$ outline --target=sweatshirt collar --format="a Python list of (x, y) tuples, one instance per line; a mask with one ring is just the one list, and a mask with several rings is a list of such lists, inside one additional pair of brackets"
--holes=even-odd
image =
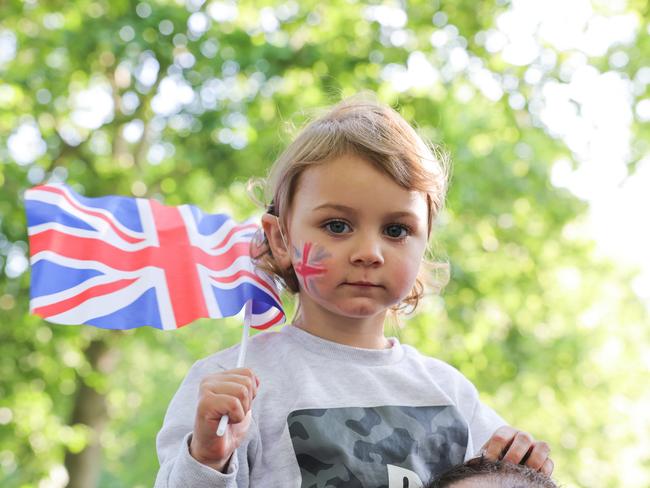
[(350, 346), (341, 344), (321, 338), (291, 324), (283, 327), (281, 331), (303, 348), (322, 357), (338, 360), (349, 361), (370, 366), (380, 366), (394, 364), (403, 358), (404, 351), (397, 338), (393, 337), (388, 338), (392, 346), (387, 349), (369, 349)]

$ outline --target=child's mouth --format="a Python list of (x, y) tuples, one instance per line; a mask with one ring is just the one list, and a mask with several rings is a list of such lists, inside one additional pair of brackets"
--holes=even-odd
[(359, 281), (357, 282), (346, 282), (343, 284), (351, 286), (368, 288), (375, 287), (380, 287), (382, 286), (371, 282)]

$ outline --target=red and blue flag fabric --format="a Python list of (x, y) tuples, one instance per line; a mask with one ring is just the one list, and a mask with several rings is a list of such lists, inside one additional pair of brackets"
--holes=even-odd
[(250, 299), (252, 306), (251, 327), (262, 329), (284, 322), (284, 314), (275, 281), (271, 277), (256, 269), (251, 256), (258, 225), (250, 221), (238, 223), (225, 214), (207, 214), (193, 205), (167, 206), (155, 200), (114, 196), (91, 198), (81, 196), (65, 185), (48, 184), (26, 190), (25, 201), (29, 239), (31, 271), (31, 311), (51, 322), (62, 324), (88, 324), (107, 329), (128, 329), (145, 325), (163, 329), (176, 329), (202, 317), (219, 318), (238, 314)]

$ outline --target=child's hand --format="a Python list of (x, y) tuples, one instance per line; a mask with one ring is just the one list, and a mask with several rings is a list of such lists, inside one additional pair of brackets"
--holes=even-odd
[[(196, 460), (219, 471), (224, 471), (232, 454), (243, 440), (249, 428), (251, 417), (251, 404), (256, 395), (259, 384), (259, 380), (251, 370), (246, 368), (240, 368), (217, 373), (207, 376), (202, 380), (199, 390), (199, 396), (192, 439), (190, 445), (190, 453)], [(216, 436), (216, 431), (221, 417), (227, 414), (229, 418), (228, 426), (223, 437)]]
[(491, 437), (482, 448), (481, 451), (485, 458), (493, 461), (502, 460), (518, 464), (523, 464), (550, 477), (554, 467), (554, 463), (549, 457), (550, 449), (547, 443), (542, 441), (535, 441), (531, 435), (525, 432), (517, 430), (509, 426), (503, 426), (495, 431)]

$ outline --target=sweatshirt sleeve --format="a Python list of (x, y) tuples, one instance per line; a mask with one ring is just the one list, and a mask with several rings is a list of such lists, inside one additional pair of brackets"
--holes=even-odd
[(194, 421), (198, 398), (199, 385), (202, 378), (210, 372), (203, 367), (202, 362), (197, 362), (191, 369), (171, 401), (165, 416), (163, 424), (156, 441), (160, 468), (155, 481), (155, 488), (178, 488), (190, 486), (194, 488), (233, 488), (245, 486), (241, 481), (238, 451), (247, 447), (243, 444), (233, 454), (226, 473), (222, 473), (200, 463), (190, 455), (189, 448)]
[(468, 449), (467, 456), (469, 458), (476, 457), (484, 444), (499, 427), (508, 423), (502, 418), (491, 408), (481, 402), (478, 396), (478, 392), (474, 389), (475, 395), (475, 401), (474, 410), (470, 422), (470, 429), (472, 433), (473, 444), (472, 449)]

